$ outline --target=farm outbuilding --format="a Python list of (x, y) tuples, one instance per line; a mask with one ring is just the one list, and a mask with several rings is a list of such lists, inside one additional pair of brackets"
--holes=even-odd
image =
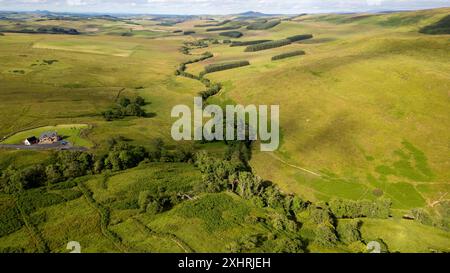
[(25, 138), (24, 144), (28, 146), (30, 146), (38, 143), (39, 142), (37, 138), (35, 136), (31, 136), (33, 137), (30, 137), (26, 139)]

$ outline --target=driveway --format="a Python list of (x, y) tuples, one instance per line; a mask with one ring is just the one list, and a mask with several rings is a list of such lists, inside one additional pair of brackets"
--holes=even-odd
[(0, 149), (6, 149), (25, 150), (60, 150), (81, 151), (87, 151), (88, 149), (84, 147), (76, 147), (69, 143), (65, 143), (59, 142), (58, 143), (48, 144), (43, 144), (41, 145), (37, 144), (29, 146), (21, 144), (0, 144)]

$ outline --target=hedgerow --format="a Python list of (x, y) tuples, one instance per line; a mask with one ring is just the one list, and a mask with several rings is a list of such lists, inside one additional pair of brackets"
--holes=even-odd
[(305, 52), (301, 50), (296, 51), (290, 52), (289, 52), (277, 55), (272, 57), (272, 61), (288, 58), (301, 55), (305, 55)]
[(244, 60), (242, 61), (236, 61), (221, 63), (211, 64), (205, 67), (204, 74), (231, 69), (240, 67), (250, 65), (249, 61)]
[(245, 52), (252, 52), (270, 49), (285, 46), (291, 44), (291, 41), (287, 39), (282, 39), (284, 40), (279, 40), (261, 43), (253, 45), (248, 46), (245, 50)]

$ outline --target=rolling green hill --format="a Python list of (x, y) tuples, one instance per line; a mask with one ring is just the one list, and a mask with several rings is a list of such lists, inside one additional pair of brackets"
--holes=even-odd
[[(447, 25), (450, 8), (430, 10), (394, 13), (305, 15), (288, 19), (284, 16), (269, 16), (268, 20), (250, 17), (216, 16), (213, 22), (196, 17), (169, 21), (159, 18), (74, 18), (62, 20), (27, 18), (19, 25), (0, 19), (0, 98), (0, 144), (17, 144), (30, 134), (37, 134), (43, 130), (59, 130), (72, 141), (90, 150), (80, 153), (0, 149), (0, 252), (65, 252), (68, 241), (79, 241), (84, 252), (367, 252), (366, 243), (376, 240), (384, 242), (390, 252), (450, 252), (450, 200), (448, 195), (450, 172), (450, 53)], [(209, 88), (215, 89), (205, 97), (210, 104), (280, 104), (281, 147), (277, 152), (264, 153), (246, 143), (176, 143), (170, 136), (172, 107), (179, 104), (192, 105), (193, 97)], [(101, 114), (124, 98), (145, 98), (144, 117), (129, 116), (107, 121)], [(313, 39), (296, 41), (254, 52), (245, 52), (245, 46), (257, 41), (269, 42), (312, 33)], [(45, 27), (77, 28), (79, 35), (15, 33), (24, 28)], [(229, 38), (208, 29), (212, 24), (226, 30), (239, 27), (242, 37)], [(231, 65), (228, 70), (214, 69), (205, 75), (204, 69), (238, 61), (246, 65)], [(295, 56), (272, 61), (273, 56)]]

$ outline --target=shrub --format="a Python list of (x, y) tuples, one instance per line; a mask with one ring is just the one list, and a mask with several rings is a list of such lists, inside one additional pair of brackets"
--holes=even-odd
[(324, 208), (312, 207), (310, 209), (310, 217), (313, 222), (318, 225), (321, 224), (334, 225), (334, 220), (330, 211), (328, 208)]
[(149, 191), (142, 191), (139, 193), (138, 202), (139, 207), (143, 213), (144, 212), (145, 212), (149, 203), (151, 200), (151, 192)]
[(347, 243), (347, 244), (355, 242), (360, 241), (362, 240), (360, 231), (360, 227), (362, 223), (361, 221), (357, 220), (350, 220), (345, 222), (341, 221), (339, 222), (337, 228), (337, 232), (341, 241)]
[(291, 44), (291, 41), (287, 39), (282, 39), (284, 40), (279, 40), (261, 43), (253, 45), (248, 46), (245, 50), (245, 52), (252, 52), (270, 49), (285, 46)]
[(223, 32), (219, 33), (219, 35), (227, 37), (235, 38), (239, 38), (243, 36), (243, 33), (242, 33), (238, 31), (229, 31), (227, 32)]
[(3, 207), (1, 208), (0, 215), (0, 237), (2, 237), (14, 232), (18, 230), (23, 226), (23, 222), (20, 218), (20, 216), (17, 210), (14, 206), (14, 203), (10, 204), (3, 204)]
[(297, 224), (293, 221), (288, 219), (285, 215), (277, 213), (274, 214), (270, 216), (269, 222), (276, 231), (280, 231), (297, 232), (298, 230)]
[(263, 22), (265, 21), (253, 23), (247, 26), (247, 29), (250, 30), (264, 30), (272, 28), (276, 26), (282, 22), (279, 20), (273, 20), (275, 21)]
[(235, 41), (231, 42), (231, 47), (242, 46), (246, 46), (258, 44), (273, 41), (271, 40), (254, 40), (252, 41)]
[(427, 225), (432, 225), (433, 223), (432, 219), (429, 213), (423, 209), (419, 208), (417, 209), (413, 209), (411, 212), (415, 220), (422, 224)]
[(29, 214), (36, 211), (37, 209), (47, 207), (65, 202), (67, 200), (59, 194), (46, 192), (42, 187), (41, 189), (35, 189), (26, 191), (21, 194), (20, 195), (17, 201), (19, 206), (20, 206), (24, 213)]
[[(0, 253), (5, 254), (14, 254), (25, 253), (25, 249), (24, 248), (16, 247), (7, 247), (5, 248), (0, 248)], [(2, 36), (1, 34), (0, 36)]]
[(247, 60), (243, 61), (236, 61), (221, 63), (211, 64), (205, 67), (204, 73), (211, 73), (225, 70), (232, 69), (245, 66), (250, 65), (249, 61), (245, 61)]
[(305, 52), (301, 50), (296, 51), (290, 52), (289, 52), (277, 55), (272, 57), (272, 61), (288, 58), (301, 55), (305, 55)]
[(388, 218), (390, 214), (390, 210), (391, 204), (390, 200), (382, 199), (375, 201), (362, 200), (356, 201), (350, 200), (334, 199), (329, 202), (330, 208), (333, 214), (338, 218), (356, 218), (360, 217), (379, 218)]
[(189, 35), (194, 34), (197, 32), (193, 31), (184, 31), (183, 34), (185, 35)]
[(326, 224), (321, 224), (316, 228), (315, 233), (315, 243), (318, 245), (326, 247), (334, 247), (338, 241), (335, 231), (333, 227)]
[(283, 238), (275, 240), (275, 246), (273, 250), (273, 252), (278, 253), (304, 253), (303, 247), (304, 249), (304, 247), (303, 243), (300, 238)]
[(313, 35), (309, 34), (306, 34), (302, 35), (297, 35), (286, 38), (292, 42), (292, 43), (295, 42), (303, 40), (305, 40), (313, 38)]
[(0, 181), (0, 190), (6, 193), (16, 193), (28, 189), (39, 187), (45, 185), (46, 176), (45, 169), (42, 165), (35, 165), (19, 170), (17, 170), (11, 167), (7, 168), (2, 174)]
[(184, 31), (180, 30), (174, 30), (173, 33), (182, 33)]

